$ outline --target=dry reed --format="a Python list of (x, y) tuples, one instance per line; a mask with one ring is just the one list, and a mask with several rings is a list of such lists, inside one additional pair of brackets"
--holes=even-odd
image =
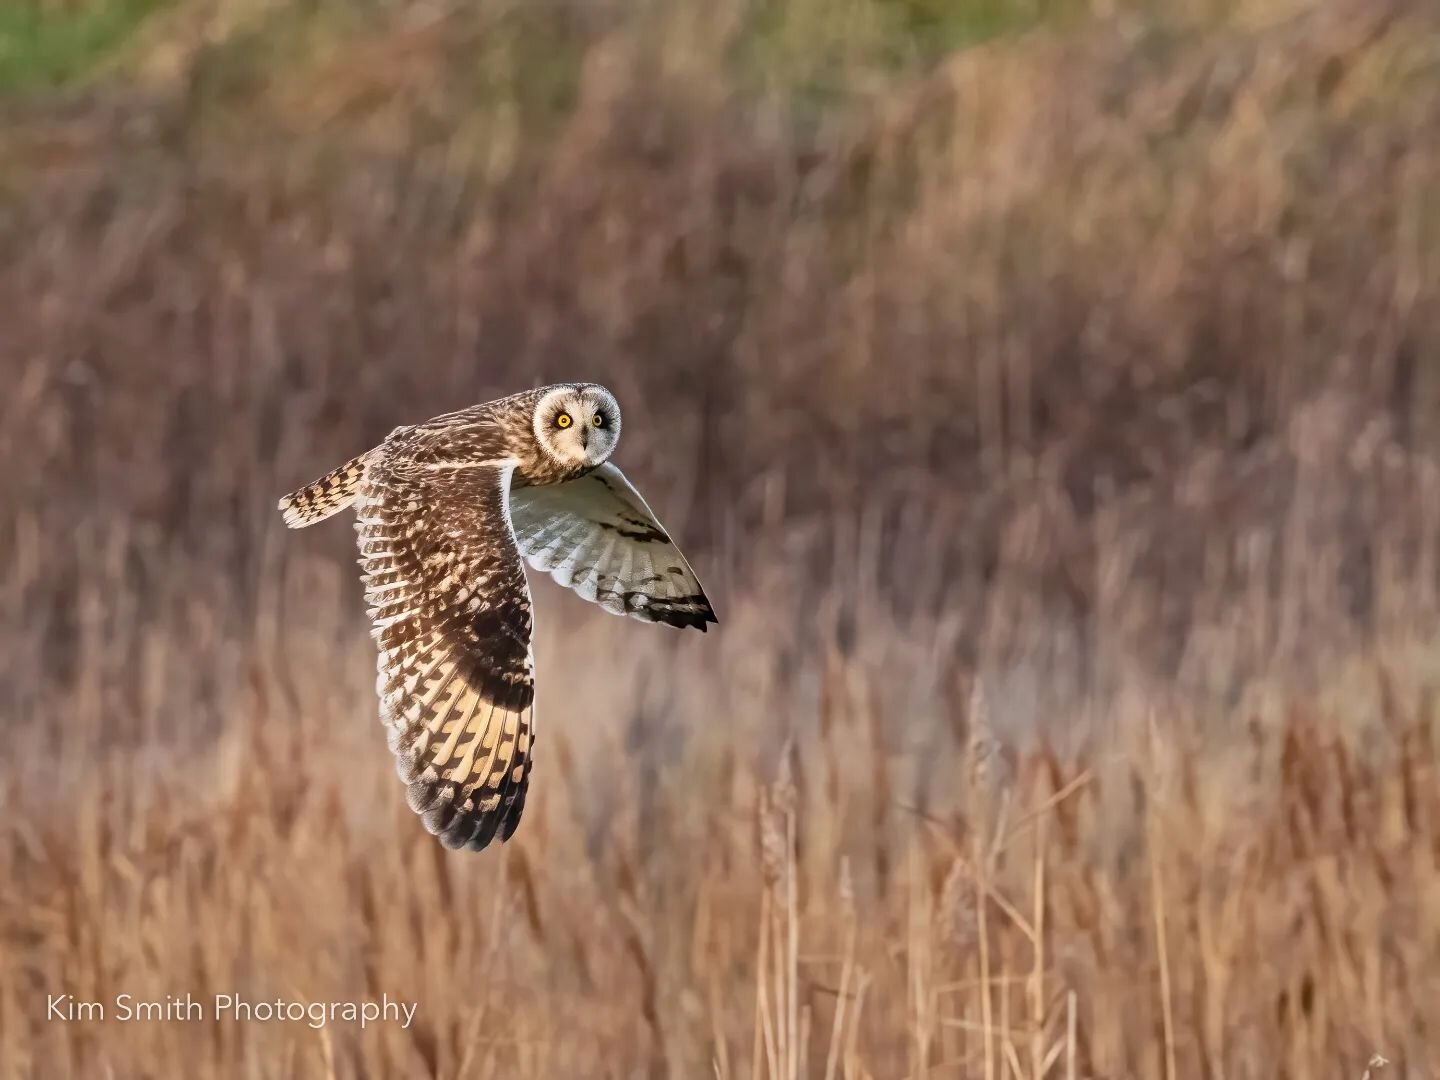
[[(1435, 711), (1440, 389), (1440, 25), (1424, 3), (1197, 3), (1175, 22), (1131, 9), (963, 49), (922, 71), (846, 70), (855, 93), (837, 104), (745, 74), (749, 7), (672, 5), (637, 21), (602, 5), (398, 4), (311, 25), (263, 4), (187, 4), (154, 21), (96, 91), (7, 107), (0, 184), (0, 689), (9, 740), (0, 793), (0, 1076), (40, 1076), (1209, 1077), (1428, 1076), (1440, 1069), (1432, 1037), (1440, 989), (1440, 799)], [(721, 610), (718, 634), (680, 636), (617, 621), (539, 584), (537, 781), (516, 839), (477, 858), (443, 854), (404, 809), (374, 716), (372, 664), (346, 528), (284, 535), (273, 500), (407, 420), (565, 376), (606, 381), (627, 409), (621, 461), (690, 549)], [(47, 1023), (45, 995), (186, 994), (329, 1000), (385, 995), (419, 1003), (414, 1025)]]

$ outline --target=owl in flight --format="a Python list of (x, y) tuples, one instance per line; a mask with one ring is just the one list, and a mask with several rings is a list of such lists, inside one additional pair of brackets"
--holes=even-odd
[(608, 462), (621, 432), (621, 414), (615, 398), (600, 385), (580, 383), (544, 387), (394, 430), (383, 443), (279, 501), (287, 526), (303, 528), (355, 504), (362, 578), (379, 653), (377, 686), (381, 715), (410, 806), (446, 847), (480, 849), (514, 834), (524, 807), (534, 735), (531, 599), (521, 558), (611, 613), (703, 631), (716, 617), (691, 566), (619, 468)]

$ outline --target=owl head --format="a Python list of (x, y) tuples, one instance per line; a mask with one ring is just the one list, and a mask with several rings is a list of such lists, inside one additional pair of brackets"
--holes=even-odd
[(596, 384), (573, 384), (553, 388), (542, 395), (536, 405), (533, 420), (534, 433), (541, 448), (550, 457), (565, 466), (595, 467), (607, 460), (617, 444), (621, 428), (621, 416), (618, 404), (611, 392)]

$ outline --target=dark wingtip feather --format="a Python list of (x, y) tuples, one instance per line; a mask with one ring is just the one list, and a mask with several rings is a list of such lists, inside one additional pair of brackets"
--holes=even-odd
[(719, 620), (707, 598), (703, 598), (705, 606), (703, 612), (699, 613), (698, 621), (694, 625), (703, 633), (709, 632), (707, 624), (714, 624), (718, 625)]
[[(703, 633), (708, 631), (708, 624), (718, 624), (718, 620), (707, 598), (702, 595), (697, 597), (693, 596), (671, 600), (665, 603), (652, 604), (647, 613), (649, 620), (662, 623), (680, 629), (691, 628), (699, 630)], [(704, 604), (702, 610), (690, 610), (695, 607)]]

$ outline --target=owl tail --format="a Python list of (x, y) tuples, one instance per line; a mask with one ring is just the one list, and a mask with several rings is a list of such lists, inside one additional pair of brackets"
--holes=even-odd
[(283, 514), (286, 525), (291, 528), (303, 528), (325, 519), (350, 505), (356, 496), (358, 484), (363, 475), (366, 455), (360, 455), (321, 478), (285, 496), (278, 505)]

